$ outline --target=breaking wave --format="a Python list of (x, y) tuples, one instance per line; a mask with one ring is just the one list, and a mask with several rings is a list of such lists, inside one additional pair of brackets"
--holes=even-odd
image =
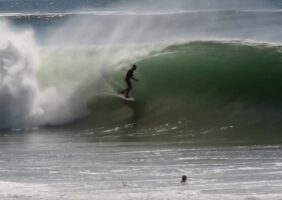
[[(219, 27), (210, 32), (205, 30), (202, 19), (206, 19), (210, 12), (203, 16), (193, 13), (182, 12), (160, 16), (157, 12), (145, 17), (138, 14), (132, 18), (123, 12), (119, 18), (114, 17), (116, 13), (105, 13), (99, 17), (88, 16), (68, 21), (65, 26), (49, 28), (56, 31), (45, 41), (52, 41), (50, 45), (38, 46), (33, 30), (12, 27), (4, 23), (0, 24), (2, 35), (0, 39), (0, 74), (1, 78), (0, 93), (0, 129), (30, 129), (49, 125), (54, 126), (80, 127), (91, 128), (100, 126), (109, 127), (133, 124), (137, 130), (150, 128), (165, 124), (171, 124), (170, 132), (177, 131), (194, 134), (199, 127), (203, 133), (216, 129), (231, 130), (235, 132), (245, 133), (253, 129), (266, 131), (276, 129), (278, 133), (281, 129), (281, 100), (282, 50), (281, 45), (247, 42), (248, 38), (255, 40), (248, 28), (250, 23), (245, 23), (242, 41), (223, 38), (241, 38), (242, 31), (232, 31), (231, 37), (224, 24), (216, 23)], [(125, 87), (123, 79), (126, 71), (134, 63), (139, 67), (135, 74), (141, 81), (134, 84), (132, 95), (137, 99), (133, 102), (127, 102), (113, 95)], [(40, 35), (44, 27), (37, 25), (51, 23), (48, 17), (44, 20), (35, 16), (13, 16), (15, 21), (35, 24), (39, 31), (35, 34)], [(230, 10), (226, 13), (221, 11), (217, 17), (223, 18), (231, 12), (238, 21), (246, 18), (242, 11), (239, 16)], [(258, 41), (268, 38), (280, 40), (280, 36), (273, 34), (265, 34), (262, 30)], [(175, 28), (160, 36), (167, 26), (167, 18), (171, 19)], [(214, 37), (196, 37), (198, 32), (205, 33), (215, 33)], [(198, 23), (193, 27), (194, 21), (178, 20), (193, 15)], [(88, 30), (89, 24), (95, 17), (96, 23), (95, 30)], [(132, 26), (139, 21), (142, 25), (132, 32)], [(281, 16), (279, 12), (268, 16), (272, 19)], [(72, 28), (80, 22), (84, 22), (76, 30)], [(112, 25), (114, 32), (109, 32), (108, 23)], [(119, 25), (120, 19), (126, 22), (124, 26)], [(259, 14), (258, 20), (266, 19)], [(186, 36), (177, 40), (179, 35)], [(55, 21), (61, 16), (55, 15)], [(67, 34), (72, 29), (74, 34)], [(279, 25), (279, 21), (273, 25)]]

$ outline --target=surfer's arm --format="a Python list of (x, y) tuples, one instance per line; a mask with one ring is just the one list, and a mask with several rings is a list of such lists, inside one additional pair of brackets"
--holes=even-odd
[(140, 81), (134, 77), (131, 77), (131, 79), (133, 79), (135, 81)]

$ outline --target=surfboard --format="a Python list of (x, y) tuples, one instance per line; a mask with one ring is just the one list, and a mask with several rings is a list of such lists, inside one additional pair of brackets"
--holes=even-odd
[(127, 101), (134, 101), (135, 99), (134, 98), (130, 96), (131, 97), (126, 97), (122, 94), (118, 94), (118, 96), (122, 99), (126, 100)]
[(115, 93), (101, 92), (103, 93), (99, 93), (94, 96), (107, 96), (116, 97), (122, 99), (126, 101), (133, 101), (135, 100), (132, 96), (128, 97), (128, 98), (124, 96), (124, 94), (119, 93)]

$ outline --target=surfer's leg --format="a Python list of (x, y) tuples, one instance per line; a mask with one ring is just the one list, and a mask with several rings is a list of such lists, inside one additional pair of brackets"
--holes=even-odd
[(129, 98), (129, 92), (130, 92), (132, 88), (130, 80), (126, 81), (126, 82), (128, 86), (128, 87), (125, 91), (125, 97), (128, 98)]
[(126, 94), (127, 91), (130, 86), (128, 85), (130, 85), (130, 81), (126, 80), (125, 81), (127, 85), (127, 88), (126, 88), (119, 93), (122, 94)]

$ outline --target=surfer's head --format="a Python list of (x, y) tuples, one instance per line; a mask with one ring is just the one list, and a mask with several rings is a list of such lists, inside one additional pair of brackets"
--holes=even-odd
[(184, 175), (182, 177), (181, 183), (185, 183), (187, 179), (187, 177), (188, 176)]
[(135, 66), (134, 64), (132, 67), (133, 70), (136, 70), (137, 68), (136, 64)]

